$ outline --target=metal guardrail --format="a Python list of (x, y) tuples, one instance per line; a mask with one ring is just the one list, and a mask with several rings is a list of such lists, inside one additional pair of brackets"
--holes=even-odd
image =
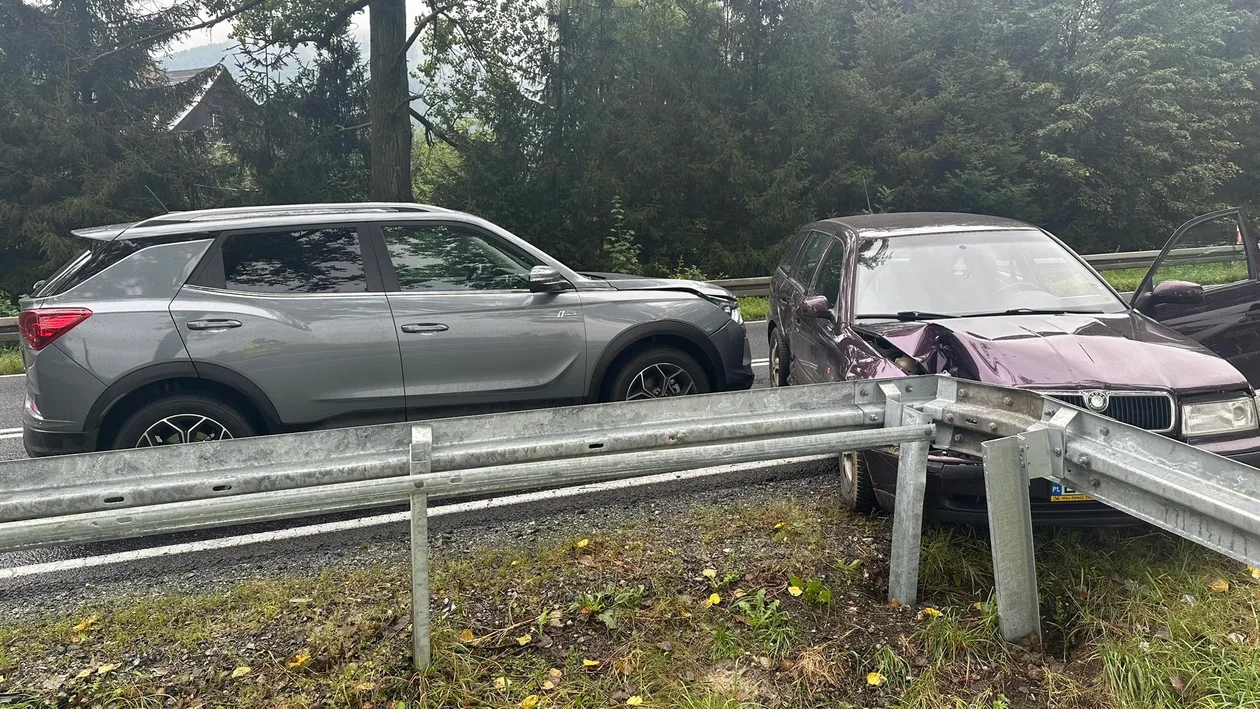
[[(1138, 251), (1081, 255), (1083, 259), (1098, 271), (1106, 271), (1149, 267), (1162, 251), (1156, 250)], [(1174, 250), (1171, 254), (1178, 256), (1177, 265), (1227, 262), (1237, 259), (1240, 247), (1205, 247)], [(737, 296), (768, 296), (770, 277), (758, 277), (714, 280), (709, 282), (727, 289)]]
[(417, 668), (429, 660), (427, 509), (430, 500), (506, 494), (528, 489), (569, 486), (725, 463), (751, 462), (898, 445), (900, 450), (888, 597), (908, 605), (916, 601), (923, 503), (929, 446), (983, 457), (1001, 633), (1009, 641), (1040, 633), (1028, 491), (1030, 477), (1052, 476), (1134, 516), (1251, 565), (1260, 565), (1260, 471), (1167, 438), (1078, 409), (1036, 393), (934, 375), (880, 381), (839, 383), (648, 401), (538, 410), (401, 424), (341, 429), (153, 449), (108, 452), (0, 463), (0, 476), (10, 494), (0, 501), (0, 552), (71, 543), (86, 543), (411, 502), (414, 657)]
[(0, 343), (11, 342), (17, 342), (19, 339), (18, 326), (18, 318), (14, 317), (0, 317)]

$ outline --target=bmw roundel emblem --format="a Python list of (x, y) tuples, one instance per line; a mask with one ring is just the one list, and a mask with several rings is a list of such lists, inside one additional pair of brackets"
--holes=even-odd
[(1085, 403), (1090, 410), (1101, 413), (1107, 409), (1109, 404), (1109, 394), (1104, 391), (1093, 391), (1087, 393), (1085, 399)]

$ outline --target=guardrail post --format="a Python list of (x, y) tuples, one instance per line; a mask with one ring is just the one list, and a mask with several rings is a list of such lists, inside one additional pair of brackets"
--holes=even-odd
[[(429, 610), (429, 585), (427, 502), (427, 495), (419, 491), (421, 484), (417, 479), (416, 486), (417, 490), (410, 495), (411, 514), (410, 521), (412, 576), (411, 582), (413, 641), (413, 666), (418, 671), (424, 671), (430, 665), (431, 653)], [(412, 428), (412, 442), (410, 448), (410, 474), (414, 477), (432, 472), (432, 428), (428, 425), (417, 425)]]
[[(891, 555), (890, 560), (889, 599), (908, 606), (917, 603), (917, 586), (921, 551), (923, 511), (926, 482), (927, 460), (930, 440), (925, 440), (899, 444), (899, 453)], [(899, 425), (917, 425), (931, 422), (931, 417), (914, 409), (902, 406)]]
[(981, 443), (988, 514), (989, 532), (995, 579), (1000, 632), (1005, 641), (1014, 642), (1034, 635), (1040, 641), (1041, 635), (1029, 491), (1029, 478), (1024, 465), (1024, 445), (1020, 437), (1006, 437)]

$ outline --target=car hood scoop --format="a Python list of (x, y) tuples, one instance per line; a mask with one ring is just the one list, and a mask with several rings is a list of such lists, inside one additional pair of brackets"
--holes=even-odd
[(1248, 383), (1232, 365), (1189, 339), (1135, 313), (1129, 312), (1103, 315), (1020, 315), (954, 318), (920, 322), (880, 322), (859, 324), (858, 329), (883, 339), (930, 370), (1002, 385), (1035, 387), (1169, 389), (1184, 393), (1244, 389)]

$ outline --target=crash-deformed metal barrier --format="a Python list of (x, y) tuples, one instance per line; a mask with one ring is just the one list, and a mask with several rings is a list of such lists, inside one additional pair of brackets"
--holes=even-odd
[(0, 501), (0, 551), (110, 540), (375, 507), (411, 501), (414, 662), (426, 667), (429, 654), (427, 511), (430, 501), (561, 487), (723, 464), (772, 460), (900, 445), (889, 598), (908, 605), (916, 602), (923, 500), (930, 447), (983, 457), (1001, 629), (1009, 641), (1040, 633), (1028, 494), (1029, 478), (1051, 475), (1126, 512), (1244, 562), (1260, 566), (1260, 471), (1186, 445), (1064, 404), (1034, 392), (991, 386), (944, 376), (921, 376), (892, 380), (831, 384), (433, 420), (428, 422), (341, 429), (154, 449), (110, 452), (0, 463), (6, 494)]

